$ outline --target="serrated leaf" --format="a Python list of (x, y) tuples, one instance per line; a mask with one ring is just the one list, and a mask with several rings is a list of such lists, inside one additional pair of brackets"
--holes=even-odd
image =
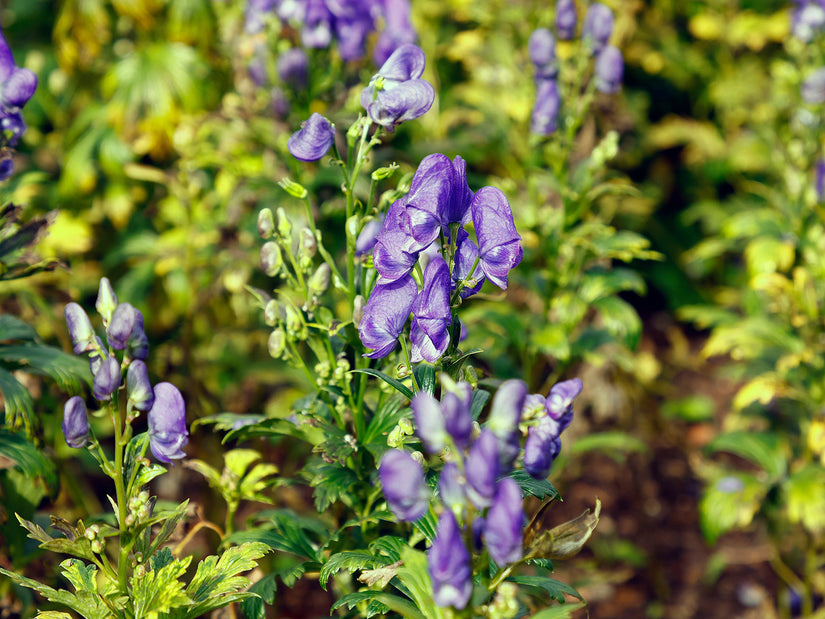
[(145, 556), (151, 557), (171, 536), (174, 532), (178, 524), (185, 514), (188, 504), (188, 498), (173, 511), (162, 514), (163, 518), (163, 524), (160, 530), (144, 553)]
[(395, 536), (382, 536), (370, 542), (369, 547), (370, 552), (374, 555), (382, 554), (387, 556), (390, 562), (395, 562), (400, 560), (402, 550), (409, 545), (406, 539)]
[(378, 378), (393, 387), (408, 399), (412, 399), (414, 394), (411, 389), (407, 387), (400, 381), (391, 377), (383, 372), (369, 368), (364, 368), (362, 369), (353, 369), (351, 372), (367, 374)]
[(584, 601), (582, 595), (574, 588), (567, 584), (552, 578), (546, 576), (516, 575), (506, 579), (521, 586), (525, 586), (539, 589), (545, 592), (553, 599), (560, 603), (565, 603), (565, 595), (570, 595), (580, 600)]
[(389, 609), (396, 612), (407, 619), (442, 619), (443, 615), (438, 608), (438, 614), (426, 617), (408, 600), (393, 594), (380, 591), (362, 591), (344, 595), (333, 604), (329, 610), (333, 611), (345, 605), (349, 610), (363, 602), (378, 601)]
[(85, 591), (76, 595), (68, 591), (62, 590), (56, 590), (34, 580), (0, 568), (0, 573), (20, 585), (36, 591), (49, 601), (61, 606), (73, 610), (86, 619), (111, 619), (111, 612), (98, 595)]
[(785, 474), (787, 464), (782, 448), (776, 435), (772, 433), (761, 433), (741, 431), (718, 435), (707, 446), (708, 451), (721, 451), (731, 453), (743, 458), (766, 471), (772, 479), (778, 479)]
[(58, 482), (56, 468), (53, 462), (47, 458), (21, 434), (11, 432), (0, 427), (0, 456), (11, 462), (11, 466), (17, 468), (34, 482), (34, 478), (41, 478), (48, 487), (55, 487)]
[(523, 496), (531, 495), (541, 500), (546, 498), (555, 499), (560, 499), (560, 494), (550, 481), (546, 480), (538, 480), (534, 478), (522, 469), (518, 469), (511, 472), (508, 476), (516, 481), (521, 489)]
[(760, 508), (768, 489), (766, 484), (750, 474), (739, 472), (733, 475), (719, 476), (706, 486), (699, 503), (700, 525), (705, 537), (710, 544), (714, 544), (719, 536), (736, 527), (747, 527)]
[(238, 478), (242, 478), (250, 466), (256, 461), (262, 458), (261, 454), (255, 450), (249, 449), (234, 449), (227, 451), (224, 455), (224, 460), (226, 468), (236, 475)]
[(355, 571), (373, 567), (375, 562), (371, 552), (364, 550), (355, 550), (336, 553), (330, 556), (321, 569), (319, 577), (319, 582), (322, 588), (326, 590), (327, 583), (330, 577), (342, 569), (346, 569), (351, 573)]
[(592, 305), (596, 310), (606, 330), (615, 338), (619, 339), (628, 348), (632, 350), (638, 345), (641, 336), (642, 324), (637, 312), (630, 304), (618, 297), (606, 297), (595, 300)]
[(59, 349), (39, 344), (28, 344), (12, 346), (0, 346), (0, 360), (17, 364), (26, 367), (27, 371), (46, 376), (57, 382), (62, 390), (77, 393), (82, 389), (83, 384), (91, 384), (91, 376), (88, 361), (78, 356), (68, 354)]
[(404, 401), (398, 394), (382, 403), (369, 423), (361, 441), (376, 458), (387, 449), (387, 438), (390, 432), (404, 416), (405, 409), (409, 415), (409, 411), (404, 406)]
[(202, 460), (194, 459), (188, 459), (183, 463), (186, 468), (194, 470), (204, 477), (211, 487), (220, 490), (222, 487), (221, 473), (217, 470)]
[(158, 619), (162, 613), (168, 613), (174, 609), (190, 605), (190, 600), (184, 591), (184, 583), (179, 580), (186, 570), (192, 558), (187, 557), (180, 560), (176, 560), (156, 570), (147, 570), (142, 576), (133, 576), (131, 580), (132, 588), (132, 598), (136, 617), (143, 617), (147, 619)]
[(809, 464), (790, 475), (782, 484), (782, 489), (786, 500), (788, 519), (793, 523), (801, 523), (811, 534), (816, 535), (822, 532), (825, 527), (825, 470), (819, 464)]
[(64, 576), (78, 592), (82, 591), (97, 592), (97, 584), (96, 579), (98, 571), (96, 567), (92, 564), (88, 565), (77, 559), (66, 559), (60, 565)]
[(276, 573), (270, 573), (265, 576), (252, 585), (248, 591), (254, 595), (244, 600), (241, 604), (241, 610), (245, 619), (264, 619), (266, 615), (265, 610), (265, 604), (273, 604), (275, 600), (275, 593), (277, 589)]
[(291, 510), (272, 510), (260, 513), (259, 518), (267, 524), (268, 528), (258, 528), (234, 533), (226, 539), (230, 542), (239, 544), (253, 542), (259, 542), (274, 550), (291, 553), (301, 557), (315, 561), (320, 561), (318, 554), (318, 545), (313, 538), (327, 533), (324, 529), (306, 518), (301, 517)]
[(8, 371), (0, 366), (0, 392), (3, 396), (5, 411), (5, 424), (11, 427), (16, 427), (23, 424), (29, 429), (33, 424), (34, 414), (33, 409), (34, 405), (32, 396), (24, 386)]

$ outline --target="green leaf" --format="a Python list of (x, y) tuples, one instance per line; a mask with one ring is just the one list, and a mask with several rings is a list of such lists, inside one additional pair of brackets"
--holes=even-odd
[(747, 473), (740, 472), (732, 475), (720, 475), (707, 484), (699, 503), (700, 525), (705, 537), (710, 544), (715, 544), (719, 536), (736, 527), (745, 527), (749, 525), (760, 508), (770, 487), (755, 476)]
[(12, 340), (21, 340), (36, 341), (38, 337), (35, 329), (27, 323), (20, 319), (10, 314), (4, 314), (0, 316), (0, 342), (4, 342)]
[(534, 478), (522, 469), (518, 469), (511, 472), (508, 476), (516, 481), (519, 485), (522, 491), (522, 496), (530, 495), (542, 500), (548, 497), (551, 499), (560, 499), (560, 494), (550, 481), (546, 480), (538, 480)]
[(618, 267), (611, 270), (595, 270), (585, 273), (580, 284), (579, 293), (582, 299), (588, 304), (600, 299), (608, 297), (624, 291), (632, 291), (640, 295), (645, 294), (646, 286), (644, 280), (638, 272), (625, 268)]
[(75, 611), (86, 619), (111, 619), (111, 612), (103, 602), (98, 594), (85, 590), (80, 591), (76, 594), (63, 590), (56, 590), (34, 580), (0, 568), (1, 573), (20, 585), (36, 591), (49, 601)]
[(12, 466), (18, 469), (28, 477), (42, 479), (48, 487), (56, 487), (58, 480), (56, 468), (53, 462), (47, 458), (21, 434), (14, 433), (0, 427), (0, 455), (10, 461)]
[(377, 459), (387, 448), (387, 440), (389, 433), (405, 415), (409, 415), (409, 409), (404, 406), (405, 400), (394, 393), (392, 397), (382, 403), (369, 423), (361, 441)]
[(734, 454), (743, 458), (766, 471), (772, 480), (784, 476), (787, 464), (783, 450), (776, 435), (772, 433), (760, 433), (744, 431), (738, 431), (719, 435), (708, 444), (707, 449), (713, 452), (726, 452)]
[(435, 367), (427, 363), (422, 363), (413, 369), (420, 389), (431, 395), (435, 393), (436, 379)]
[(82, 389), (83, 384), (91, 384), (91, 376), (88, 361), (82, 357), (68, 354), (59, 349), (39, 344), (25, 344), (27, 345), (0, 346), (0, 360), (24, 366), (29, 371), (46, 376), (57, 382), (62, 390), (77, 393)]
[(712, 421), (714, 417), (715, 403), (713, 399), (707, 396), (701, 395), (694, 395), (678, 399), (666, 401), (661, 406), (660, 410), (665, 417), (672, 419), (677, 419), (689, 422), (693, 422)]
[(370, 375), (378, 378), (382, 380), (393, 387), (408, 399), (412, 399), (413, 395), (414, 395), (411, 389), (407, 387), (400, 381), (391, 377), (383, 372), (369, 368), (365, 368), (361, 369), (354, 369), (350, 372), (358, 372)]
[(240, 544), (251, 542), (260, 542), (274, 550), (291, 553), (320, 563), (321, 558), (318, 552), (318, 543), (312, 538), (328, 534), (323, 526), (297, 514), (291, 510), (270, 510), (259, 514), (259, 518), (267, 524), (268, 528), (257, 528), (234, 533), (228, 537), (227, 541)]
[(540, 611), (531, 616), (531, 619), (566, 619), (573, 616), (573, 613), (580, 609), (585, 607), (586, 603), (575, 603), (571, 604), (567, 604), (551, 607)]
[(565, 595), (569, 595), (583, 601), (584, 600), (580, 593), (574, 588), (567, 584), (552, 578), (545, 576), (517, 575), (506, 579), (521, 586), (525, 586), (533, 588), (537, 588), (547, 593), (553, 599), (560, 603), (565, 603)]
[(630, 304), (618, 297), (605, 297), (594, 301), (592, 305), (600, 317), (605, 329), (614, 337), (621, 340), (626, 347), (632, 350), (638, 345), (641, 336), (642, 324), (637, 312)]
[(346, 551), (337, 553), (330, 556), (321, 569), (319, 577), (319, 582), (324, 590), (326, 590), (327, 583), (330, 577), (342, 569), (346, 569), (351, 573), (357, 570), (361, 570), (374, 567), (375, 561), (371, 552), (364, 550), (357, 550), (355, 551)]
[(24, 386), (8, 371), (0, 366), (0, 392), (3, 396), (5, 411), (5, 424), (12, 427), (23, 425), (28, 428), (32, 427), (34, 420), (34, 404), (32, 396)]
[(157, 570), (147, 570), (143, 575), (131, 577), (132, 591), (132, 599), (135, 611), (135, 616), (147, 619), (158, 619), (162, 613), (169, 613), (173, 609), (189, 606), (190, 600), (184, 592), (184, 584), (179, 579), (185, 573), (192, 556), (179, 560), (175, 560)]
[[(345, 595), (335, 602), (329, 610), (333, 611), (345, 605), (349, 610), (363, 602), (379, 602), (389, 609), (396, 612), (407, 619), (442, 619), (443, 615), (439, 608), (439, 614), (428, 617), (424, 615), (408, 600), (393, 594), (381, 591), (362, 591), (352, 593)], [(369, 617), (374, 615), (365, 612), (365, 616)]]
[(444, 619), (444, 611), (436, 605), (433, 599), (433, 585), (427, 567), (427, 561), (425, 553), (414, 549), (408, 546), (402, 549), (401, 556), (404, 565), (398, 571), (398, 579), (409, 592), (415, 604), (409, 604), (410, 608), (406, 613), (389, 605), (385, 600), (379, 600), (409, 619)]
[(485, 405), (490, 397), (490, 392), (483, 389), (477, 389), (472, 393), (471, 414), (473, 419), (477, 421)]
[(788, 518), (792, 523), (801, 523), (812, 535), (819, 535), (825, 527), (825, 476), (825, 470), (819, 464), (811, 463), (790, 475), (781, 486), (786, 499)]
[(188, 504), (188, 499), (180, 504), (174, 511), (159, 514), (162, 518), (163, 524), (160, 530), (144, 552), (144, 557), (152, 557), (163, 544), (169, 539), (176, 529), (178, 524), (185, 514)]
[(570, 453), (579, 454), (595, 451), (604, 453), (617, 461), (623, 461), (630, 452), (645, 453), (650, 449), (644, 441), (625, 432), (617, 431), (609, 431), (590, 434), (577, 439), (570, 449)]

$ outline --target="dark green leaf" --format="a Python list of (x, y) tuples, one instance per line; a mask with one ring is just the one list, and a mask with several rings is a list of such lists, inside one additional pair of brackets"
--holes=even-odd
[(346, 551), (337, 553), (330, 556), (321, 569), (319, 577), (319, 582), (326, 591), (327, 583), (330, 577), (342, 569), (348, 570), (351, 573), (355, 571), (374, 567), (375, 561), (371, 552), (364, 550), (357, 550), (355, 551)]
[(522, 469), (512, 471), (508, 476), (518, 483), (522, 491), (523, 496), (531, 495), (541, 500), (548, 497), (552, 499), (560, 499), (560, 495), (551, 482), (547, 480), (538, 480), (532, 477)]
[(407, 387), (401, 382), (380, 371), (369, 368), (365, 368), (363, 369), (353, 369), (352, 372), (358, 372), (370, 375), (378, 378), (382, 380), (393, 387), (408, 399), (412, 399), (413, 395), (414, 395), (411, 389)]
[(583, 601), (581, 594), (574, 588), (567, 584), (552, 578), (544, 576), (516, 575), (508, 578), (507, 580), (523, 586), (540, 589), (546, 593), (552, 598), (560, 603), (564, 603), (566, 594)]

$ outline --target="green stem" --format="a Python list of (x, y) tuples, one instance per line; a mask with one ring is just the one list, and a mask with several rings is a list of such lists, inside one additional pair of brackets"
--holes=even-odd
[(118, 521), (120, 533), (119, 542), (118, 571), (118, 581), (121, 592), (128, 595), (128, 558), (130, 546), (126, 523), (127, 509), (127, 498), (123, 480), (123, 459), (124, 451), (122, 419), (119, 407), (115, 401), (114, 405), (115, 461), (114, 479), (116, 491), (116, 499), (118, 510)]
[(413, 393), (417, 393), (420, 389), (415, 377), (412, 365), (410, 361), (410, 356), (407, 343), (406, 337), (402, 335), (399, 338), (402, 348), (406, 364), (408, 369), (410, 373), (411, 381), (413, 389)]

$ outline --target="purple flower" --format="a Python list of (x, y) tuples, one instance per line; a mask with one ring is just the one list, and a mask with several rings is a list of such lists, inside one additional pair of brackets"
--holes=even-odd
[(462, 539), (462, 535), (452, 511), (446, 509), (439, 518), (437, 532), (432, 545), (427, 553), (429, 574), (432, 580), (434, 602), (441, 607), (452, 606), (460, 610), (465, 608), (472, 594), (470, 555)]
[[(457, 243), (454, 266), (452, 276), (452, 288), (456, 289), (460, 283), (464, 282), (459, 296), (463, 299), (478, 293), (481, 289), (485, 280), (483, 272), (476, 262), (478, 255), (478, 247), (469, 237), (468, 233), (463, 228), (458, 230)], [(475, 269), (471, 275), (470, 271), (475, 264)]]
[(368, 13), (363, 12), (354, 15), (341, 18), (335, 20), (335, 31), (339, 44), (338, 48), (342, 58), (346, 61), (354, 61), (363, 57), (365, 52), (365, 44), (367, 35), (373, 28), (373, 21), (371, 17)]
[(438, 454), (444, 449), (447, 436), (444, 417), (439, 402), (430, 394), (424, 391), (419, 391), (412, 399), (410, 403), (415, 423), (416, 433), (429, 453)]
[(277, 59), (276, 68), (279, 78), (284, 82), (296, 89), (301, 89), (306, 86), (308, 79), (308, 58), (306, 53), (302, 48), (294, 47), (281, 54)]
[(461, 381), (452, 389), (445, 389), (442, 396), (441, 409), (443, 415), (445, 428), (459, 449), (469, 446), (473, 428), (473, 421), (471, 413), (472, 395), (472, 388), (468, 382)]
[(376, 285), (364, 309), (364, 313), (359, 326), (359, 335), (364, 346), (374, 350), (364, 355), (371, 358), (381, 358), (385, 357), (394, 350), (397, 344), (397, 339), (407, 320), (418, 291), (415, 282), (412, 277), (408, 276), (395, 281)]
[(588, 9), (585, 16), (582, 29), (582, 38), (588, 42), (592, 51), (597, 54), (607, 43), (613, 31), (614, 23), (614, 17), (612, 11), (604, 4), (598, 2), (591, 5)]
[(558, 127), (558, 117), (561, 105), (560, 97), (557, 84), (554, 79), (546, 79), (537, 82), (537, 88), (536, 99), (532, 110), (530, 132), (535, 135), (544, 136), (550, 135), (556, 131)]
[(801, 92), (802, 99), (809, 104), (816, 104), (825, 102), (825, 66), (810, 74), (802, 83)]
[(506, 197), (498, 188), (487, 186), (482, 188), (475, 194), (470, 207), (478, 242), (479, 265), (486, 278), (502, 289), (506, 289), (508, 284), (507, 276), (510, 270), (520, 263), (523, 255), (520, 236), (516, 230), (511, 209)]
[(188, 432), (186, 427), (185, 410), (185, 403), (179, 390), (173, 385), (167, 382), (162, 382), (154, 386), (155, 401), (148, 413), (148, 429), (151, 451), (157, 459), (163, 462), (170, 463), (174, 460), (184, 458), (186, 454), (182, 449), (188, 442)]
[(465, 466), (465, 474), (468, 485), (466, 489), (468, 497), (477, 508), (481, 509), (490, 505), (496, 490), (496, 479), (500, 471), (497, 437), (488, 429), (484, 429), (470, 449)]
[(460, 509), (464, 506), (465, 494), (463, 489), (466, 482), (462, 477), (458, 465), (454, 462), (447, 462), (442, 469), (440, 474), (438, 487), (441, 500), (450, 509)]
[(10, 157), (8, 153), (3, 153), (4, 158), (0, 162), (0, 181), (8, 179), (12, 175), (14, 167), (14, 163), (12, 158)]
[(133, 359), (145, 360), (148, 356), (149, 342), (145, 332), (144, 323), (144, 318), (142, 314), (139, 310), (135, 309), (135, 320), (132, 332), (127, 343), (125, 354), (128, 358)]
[(388, 211), (381, 231), (377, 237), (373, 250), (373, 262), (376, 269), (383, 279), (389, 281), (394, 281), (409, 275), (417, 261), (422, 248), (411, 236), (402, 230), (402, 220), (405, 214), (404, 198), (394, 202)]
[(66, 305), (64, 310), (64, 314), (68, 329), (73, 345), (73, 350), (75, 354), (81, 354), (91, 349), (96, 336), (90, 320), (87, 314), (79, 304), (73, 302)]
[(578, 378), (572, 379), (555, 384), (550, 390), (545, 403), (546, 412), (551, 418), (559, 423), (559, 432), (563, 431), (570, 424), (573, 414), (573, 401), (581, 392), (583, 388), (583, 382)]
[(141, 411), (149, 411), (152, 407), (155, 399), (154, 392), (149, 380), (147, 368), (143, 360), (135, 360), (131, 362), (127, 371), (126, 383), (128, 400), (134, 409)]
[(527, 439), (525, 443), (523, 462), (525, 471), (536, 479), (545, 479), (549, 473), (551, 467), (561, 448), (559, 423), (549, 417), (545, 416), (539, 420), (538, 424), (529, 428)]
[(100, 401), (108, 400), (115, 391), (120, 387), (122, 378), (120, 364), (116, 358), (107, 356), (100, 365), (94, 375), (93, 384), (93, 393), (95, 398)]
[(291, 155), (301, 161), (316, 161), (323, 157), (332, 145), (334, 141), (335, 133), (334, 127), (328, 120), (318, 113), (313, 113), (308, 120), (302, 123), (301, 129), (292, 134), (288, 140), (287, 147)]
[(558, 0), (555, 7), (556, 32), (560, 40), (571, 40), (575, 35), (577, 23), (577, 14), (574, 0)]
[(303, 27), (301, 31), (301, 40), (304, 47), (311, 48), (325, 48), (330, 45), (332, 38), (332, 23), (333, 17), (325, 1), (326, 0), (306, 0), (305, 5), (305, 10)]
[(361, 94), (361, 103), (372, 121), (391, 131), (399, 123), (417, 118), (427, 112), (432, 105), (435, 95), (432, 85), (420, 78), (424, 71), (425, 59), (423, 51), (414, 44), (405, 44), (394, 51)]
[(815, 164), (815, 189), (818, 202), (822, 202), (825, 195), (825, 158), (820, 157)]
[(386, 451), (379, 465), (379, 475), (385, 497), (391, 510), (400, 521), (415, 521), (422, 517), (428, 508), (430, 494), (425, 483), (423, 471), (420, 464), (407, 453), (397, 449)]
[(825, 4), (820, 0), (808, 1), (810, 0), (803, 0), (802, 2), (798, 2), (792, 14), (791, 23), (791, 31), (794, 36), (804, 42), (810, 42), (816, 35), (818, 31), (822, 31), (825, 27)]
[(537, 28), (531, 35), (528, 42), (528, 51), (530, 59), (535, 68), (535, 75), (536, 79), (546, 79), (555, 77), (558, 70), (555, 53), (555, 39), (551, 31), (546, 28)]
[(505, 478), (499, 483), (493, 503), (487, 514), (484, 529), (484, 542), (492, 559), (501, 567), (515, 562), (521, 559), (523, 555), (523, 535), (524, 513), (522, 507), (522, 494), (518, 485), (512, 478)]
[(383, 227), (385, 217), (382, 213), (377, 219), (372, 219), (365, 224), (358, 236), (356, 242), (356, 255), (359, 256), (369, 252), (375, 245), (378, 237)]
[(450, 306), (450, 276), (448, 266), (442, 257), (438, 256), (430, 261), (424, 273), (423, 287), (416, 297), (412, 310), (414, 314), (411, 331), (412, 348), (410, 361), (417, 362), (424, 360), (434, 364), (444, 353), (450, 342), (449, 328), (452, 323), (452, 316)]
[(103, 362), (109, 355), (102, 339), (95, 335), (95, 344), (89, 352), (89, 360), (90, 370), (93, 377), (96, 375)]
[(276, 3), (276, 0), (248, 0), (245, 15), (244, 30), (249, 34), (255, 34), (263, 31), (264, 29), (266, 14), (272, 11)]
[(84, 400), (79, 396), (74, 396), (65, 403), (62, 427), (63, 433), (67, 444), (73, 448), (81, 448), (87, 444), (89, 432), (89, 426), (87, 414), (87, 410)]
[(107, 326), (107, 340), (110, 347), (115, 350), (121, 350), (125, 349), (133, 331), (136, 321), (136, 310), (130, 303), (122, 303), (116, 307)]
[(15, 111), (25, 105), (31, 98), (36, 90), (37, 82), (37, 77), (31, 70), (19, 67), (15, 64), (10, 47), (4, 37), (0, 33), (0, 99), (4, 111)]
[(397, 49), (403, 45), (413, 43), (417, 40), (417, 35), (411, 23), (411, 6), (409, 0), (382, 0), (382, 4), (385, 27), (380, 34), (373, 50), (373, 59), (376, 65), (382, 65), (391, 55)]
[(510, 379), (501, 384), (493, 399), (491, 410), (486, 426), (494, 435), (498, 442), (498, 453), (499, 461), (502, 472), (506, 472), (510, 470), (520, 450), (520, 444), (518, 427), (527, 392), (526, 384), (522, 380)]
[(622, 54), (620, 50), (614, 46), (608, 45), (599, 52), (595, 62), (594, 74), (595, 72), (596, 89), (603, 93), (612, 94), (618, 91), (621, 87), (624, 68), (624, 64)]

